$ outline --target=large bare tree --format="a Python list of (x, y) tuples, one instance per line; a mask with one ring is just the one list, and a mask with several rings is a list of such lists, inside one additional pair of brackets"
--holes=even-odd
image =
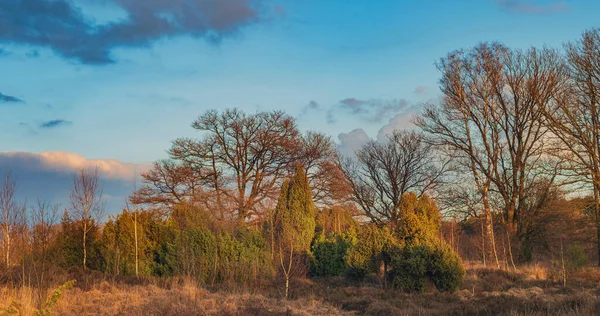
[(72, 217), (80, 222), (82, 231), (82, 245), (83, 249), (82, 258), (83, 269), (87, 269), (87, 247), (88, 243), (87, 236), (88, 232), (96, 226), (101, 219), (104, 213), (104, 204), (102, 200), (102, 189), (99, 182), (99, 172), (98, 168), (83, 168), (76, 171), (73, 180), (73, 187), (70, 196), (70, 212)]
[(529, 184), (540, 172), (539, 163), (544, 156), (548, 137), (543, 113), (546, 106), (555, 103), (561, 96), (561, 92), (568, 81), (560, 55), (549, 49), (531, 49), (527, 51), (515, 51), (496, 43), (484, 43), (472, 49), (452, 52), (437, 64), (442, 76), (440, 83), (444, 98), (440, 105), (431, 105), (426, 107), (421, 117), (417, 118), (416, 123), (426, 132), (433, 144), (439, 146), (463, 168), (469, 171), (480, 195), (485, 221), (485, 247), (490, 257), (497, 259), (494, 240), (490, 198), (491, 190), (498, 194), (502, 200), (507, 227), (514, 231), (519, 221), (519, 205), (525, 198)]
[[(175, 140), (169, 152), (172, 160), (176, 162), (180, 168), (191, 168), (198, 176), (199, 186), (206, 195), (202, 200), (212, 202), (206, 207), (218, 213), (222, 213), (221, 218), (231, 217), (226, 214), (235, 214), (240, 222), (256, 216), (263, 216), (262, 211), (273, 203), (279, 191), (282, 180), (292, 172), (296, 163), (300, 163), (307, 171), (310, 183), (313, 187), (313, 198), (321, 205), (331, 205), (343, 194), (343, 178), (336, 162), (337, 154), (333, 143), (330, 138), (319, 133), (311, 132), (302, 135), (298, 130), (293, 118), (280, 111), (259, 112), (252, 114), (247, 114), (237, 109), (231, 109), (221, 112), (214, 110), (207, 111), (192, 123), (192, 127), (203, 134), (200, 139), (182, 138)], [(173, 189), (167, 186), (165, 191), (173, 197)], [(146, 180), (146, 185), (157, 186)]]
[(353, 195), (353, 201), (359, 205), (370, 220), (378, 224), (389, 224), (396, 227), (401, 219), (401, 206), (404, 193), (414, 192), (420, 195), (434, 189), (446, 171), (447, 163), (443, 162), (439, 163), (432, 145), (426, 143), (420, 133), (396, 130), (385, 142), (370, 141), (356, 152), (356, 159), (347, 156), (342, 162), (343, 169), (346, 179), (351, 187)]
[[(555, 104), (563, 98), (565, 88), (568, 82), (568, 77), (562, 57), (553, 49), (537, 49), (533, 48), (526, 51), (508, 51), (499, 77), (495, 76), (492, 80), (496, 101), (494, 109), (493, 121), (501, 130), (500, 160), (493, 177), (496, 187), (504, 202), (505, 217), (510, 228), (520, 233), (520, 220), (521, 204), (528, 194), (527, 190), (542, 177), (552, 179), (553, 164), (558, 163), (548, 159), (549, 131), (545, 122), (544, 109)], [(551, 165), (548, 169), (542, 167)]]
[(566, 149), (567, 155), (562, 152), (562, 157), (567, 158), (569, 163), (565, 170), (582, 177), (592, 185), (596, 217), (598, 245), (598, 251), (600, 255), (600, 29), (585, 31), (579, 40), (565, 45), (571, 86), (564, 90), (568, 91), (560, 101), (545, 107), (548, 126)]
[(226, 198), (232, 200), (239, 221), (244, 221), (253, 215), (264, 200), (275, 196), (278, 191), (276, 184), (287, 171), (287, 167), (294, 158), (298, 143), (298, 132), (293, 119), (278, 111), (257, 113), (249, 115), (237, 109), (220, 112), (213, 110), (208, 111), (191, 124), (193, 128), (203, 133), (203, 138), (199, 140), (184, 138), (175, 140), (169, 152), (172, 157), (197, 170), (204, 169), (212, 170), (212, 180), (211, 185), (220, 202)]
[(441, 148), (462, 168), (469, 171), (479, 194), (483, 209), (485, 234), (484, 248), (487, 252), (488, 258), (494, 258), (498, 266), (497, 254), (495, 246), (492, 217), (492, 213), (489, 196), (493, 178), (500, 156), (500, 128), (491, 118), (494, 114), (495, 99), (489, 76), (500, 74), (502, 67), (501, 56), (505, 54), (506, 48), (500, 45), (482, 45), (470, 51), (456, 51), (441, 60), (438, 64), (438, 68), (442, 74), (440, 81), (440, 88), (444, 95), (444, 99), (439, 106), (431, 105), (426, 107), (422, 115), (416, 119), (416, 123), (429, 136), (428, 141)]

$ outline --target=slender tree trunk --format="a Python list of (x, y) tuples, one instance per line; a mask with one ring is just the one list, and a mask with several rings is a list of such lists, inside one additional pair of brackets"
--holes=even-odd
[(286, 277), (285, 284), (285, 297), (287, 300), (289, 293), (289, 277), (288, 275), (284, 276)]
[(6, 252), (5, 256), (6, 264), (7, 267), (10, 267), (10, 251), (11, 241), (9, 228), (7, 223), (6, 227), (7, 226), (5, 230), (5, 236)]
[(560, 240), (561, 254), (561, 262), (563, 278), (563, 287), (566, 287), (566, 271), (564, 257), (563, 243), (563, 239), (562, 236)]
[(512, 248), (510, 237), (510, 233), (511, 233), (507, 228), (507, 241), (509, 253), (511, 264), (513, 268), (514, 271), (516, 271), (516, 268), (513, 257)]
[(494, 237), (494, 233), (493, 220), (487, 192), (484, 193), (483, 200), (485, 219), (485, 232), (487, 244), (486, 251), (487, 249), (487, 256), (490, 258), (494, 258), (497, 267), (499, 270), (500, 266), (498, 259)]
[(600, 190), (598, 186), (597, 180), (595, 180), (594, 187), (594, 192), (595, 214), (596, 225), (597, 235), (597, 240), (598, 260), (598, 266), (600, 266)]
[(506, 248), (504, 239), (502, 239), (502, 244), (504, 257), (505, 261), (504, 268), (507, 272), (509, 270), (508, 261), (509, 263), (508, 257), (506, 252)]
[(481, 243), (482, 251), (482, 256), (483, 264), (486, 268), (487, 266), (486, 259), (485, 236), (485, 226), (484, 221), (485, 223), (485, 218), (484, 218), (480, 220), (481, 226), (481, 231), (482, 245)]
[(134, 214), (134, 229), (135, 249), (135, 272), (136, 278), (138, 275), (139, 262), (138, 259), (138, 243), (137, 224), (137, 209)]
[(87, 235), (87, 222), (88, 221), (84, 220), (83, 239), (83, 267), (84, 271), (87, 267), (86, 265), (87, 255), (86, 241)]

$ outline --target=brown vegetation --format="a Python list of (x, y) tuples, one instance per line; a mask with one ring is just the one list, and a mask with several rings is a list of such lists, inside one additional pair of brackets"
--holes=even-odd
[[(430, 284), (426, 293), (410, 294), (379, 287), (377, 283), (367, 283), (361, 286), (354, 286), (342, 278), (329, 278), (309, 280), (294, 279), (291, 293), (292, 299), (283, 299), (277, 285), (253, 289), (235, 289), (215, 291), (200, 286), (190, 278), (177, 278), (167, 281), (152, 278), (140, 279), (118, 279), (111, 281), (98, 278), (87, 288), (80, 286), (65, 291), (52, 312), (58, 315), (80, 315), (84, 314), (119, 315), (550, 315), (597, 315), (600, 310), (599, 288), (600, 272), (599, 268), (588, 268), (569, 273), (567, 288), (561, 286), (559, 271), (538, 265), (522, 266), (515, 272), (491, 269), (476, 265), (467, 269), (467, 276), (459, 291), (452, 293), (439, 293)], [(0, 316), (11, 304), (21, 315), (33, 315), (38, 305), (34, 288), (26, 287), (9, 288), (4, 286), (0, 291)]]

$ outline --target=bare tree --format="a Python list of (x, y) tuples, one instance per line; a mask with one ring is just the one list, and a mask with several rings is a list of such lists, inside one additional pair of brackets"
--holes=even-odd
[(496, 187), (504, 202), (505, 217), (510, 228), (514, 231), (520, 232), (520, 219), (521, 205), (525, 198), (529, 187), (541, 176), (545, 176), (549, 179), (553, 179), (552, 175), (544, 171), (552, 172), (553, 168), (542, 168), (543, 165), (550, 165), (558, 163), (547, 159), (549, 139), (548, 129), (544, 119), (544, 109), (554, 104), (563, 97), (563, 92), (568, 81), (565, 65), (562, 58), (556, 51), (549, 49), (537, 49), (533, 48), (527, 51), (507, 51), (501, 74), (492, 78), (492, 86), (496, 101), (494, 108), (493, 123), (500, 127), (501, 132), (500, 161), (493, 178)]
[(598, 251), (600, 255), (600, 29), (585, 31), (579, 40), (565, 45), (571, 84), (567, 89), (564, 97), (554, 104), (545, 107), (545, 116), (548, 122), (548, 126), (566, 149), (567, 153), (561, 152), (563, 158), (568, 159), (568, 165), (564, 169), (588, 182), (592, 186), (595, 206), (598, 246)]
[(278, 192), (277, 184), (290, 171), (288, 167), (295, 161), (299, 146), (298, 131), (292, 118), (279, 111), (264, 112), (248, 115), (236, 108), (219, 113), (215, 110), (208, 111), (191, 124), (193, 128), (204, 133), (203, 139), (197, 140), (185, 138), (177, 139), (169, 151), (172, 157), (197, 170), (204, 169), (212, 170), (211, 186), (215, 191), (219, 203), (224, 199), (231, 199), (239, 221), (244, 221), (256, 214), (261, 205), (268, 199), (274, 198)]
[(502, 207), (507, 226), (513, 233), (519, 222), (520, 203), (524, 200), (529, 183), (541, 173), (539, 166), (547, 148), (548, 130), (544, 122), (544, 107), (557, 101), (567, 79), (561, 58), (555, 51), (548, 49), (521, 51), (512, 51), (499, 43), (480, 45), (470, 50), (452, 52), (437, 64), (442, 76), (440, 83), (444, 98), (440, 106), (429, 105), (415, 122), (428, 134), (431, 142), (440, 147), (463, 168), (469, 171), (480, 195), (484, 211), (486, 248), (490, 256), (495, 257), (498, 264), (494, 241), (490, 194), (497, 193), (503, 201)]
[(80, 221), (82, 226), (83, 266), (85, 270), (87, 267), (86, 263), (87, 257), (87, 246), (88, 242), (87, 237), (88, 232), (97, 225), (104, 213), (104, 205), (102, 201), (102, 189), (99, 183), (99, 172), (98, 168), (92, 168), (86, 169), (82, 168), (77, 171), (73, 179), (73, 188), (70, 194), (70, 202), (71, 206), (70, 211), (72, 217)]
[(37, 273), (37, 284), (38, 288), (43, 289), (47, 287), (45, 275), (49, 255), (48, 251), (52, 241), (54, 225), (58, 222), (59, 206), (58, 204), (51, 205), (47, 202), (38, 199), (36, 204), (30, 208), (30, 212), (32, 228), (32, 251), (34, 255), (41, 263), (39, 273)]
[(177, 161), (173, 160), (160, 160), (155, 162), (152, 169), (142, 174), (144, 185), (138, 190), (134, 190), (133, 194), (130, 198), (131, 202), (136, 205), (144, 204), (152, 207), (163, 208), (171, 211), (176, 204), (187, 203), (193, 204), (197, 200), (204, 200), (198, 198), (203, 192), (202, 185), (206, 183), (207, 175), (189, 166), (184, 165)]
[(318, 207), (326, 206), (331, 207), (347, 200), (351, 194), (351, 190), (344, 179), (344, 175), (338, 163), (338, 154), (334, 144), (330, 137), (316, 132), (309, 132), (301, 136), (301, 145), (298, 154), (298, 161), (303, 166), (306, 171), (311, 189), (312, 189), (313, 200)]
[(422, 135), (416, 132), (401, 131), (397, 130), (389, 138), (386, 142), (370, 141), (356, 153), (356, 160), (349, 158), (342, 162), (343, 170), (347, 180), (352, 189), (353, 199), (362, 209), (367, 217), (377, 224), (389, 223), (393, 226), (397, 226), (401, 218), (401, 206), (404, 193), (413, 192), (420, 196), (429, 190), (433, 190), (441, 179), (447, 168), (447, 162), (436, 163), (438, 160), (432, 146), (424, 141)]
[(5, 252), (5, 262), (6, 266), (10, 266), (11, 262), (10, 258), (12, 238), (15, 230), (19, 215), (19, 208), (15, 200), (15, 193), (17, 185), (17, 181), (12, 174), (12, 170), (6, 170), (1, 184), (0, 185), (0, 207), (1, 217), (2, 239)]

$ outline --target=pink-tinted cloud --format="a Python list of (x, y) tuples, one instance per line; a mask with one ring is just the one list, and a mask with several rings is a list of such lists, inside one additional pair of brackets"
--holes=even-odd
[(131, 181), (137, 173), (137, 175), (150, 169), (151, 163), (138, 164), (122, 162), (114, 159), (90, 159), (78, 154), (59, 151), (53, 151), (51, 152), (32, 153), (26, 152), (0, 152), (0, 169), (14, 168), (49, 172), (72, 173), (81, 168), (98, 168), (102, 177), (110, 179), (119, 179)]

